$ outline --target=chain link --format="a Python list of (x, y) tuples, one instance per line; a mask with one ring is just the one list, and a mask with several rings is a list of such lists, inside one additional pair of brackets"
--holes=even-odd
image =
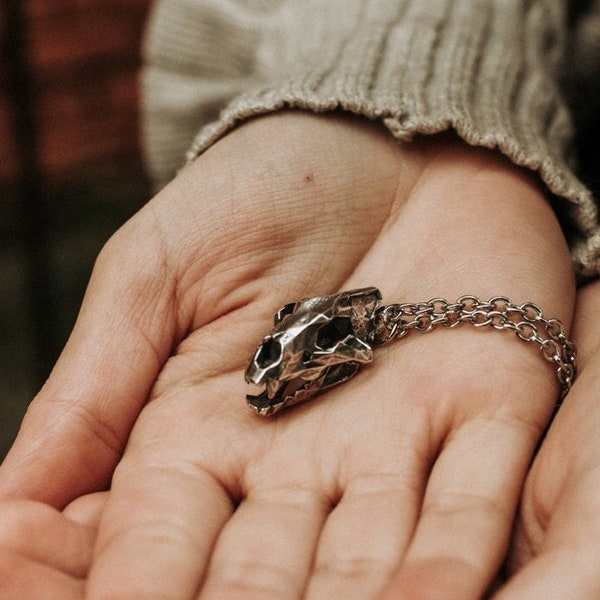
[(514, 304), (505, 296), (495, 296), (484, 302), (473, 296), (465, 295), (459, 298), (453, 304), (442, 298), (436, 298), (427, 302), (392, 304), (379, 307), (372, 317), (372, 329), (369, 341), (374, 344), (382, 344), (406, 336), (412, 329), (425, 334), (437, 327), (453, 328), (465, 323), (475, 327), (490, 327), (494, 329), (514, 331), (517, 337), (524, 342), (536, 344), (546, 360), (553, 364), (560, 387), (559, 404), (571, 388), (576, 374), (576, 347), (567, 337), (563, 324), (557, 319), (544, 317), (541, 308), (530, 302), (519, 305)]

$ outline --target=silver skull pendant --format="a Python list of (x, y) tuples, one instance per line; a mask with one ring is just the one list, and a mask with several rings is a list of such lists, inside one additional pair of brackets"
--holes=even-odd
[(362, 365), (373, 361), (373, 350), (368, 340), (373, 327), (372, 318), (382, 299), (378, 288), (370, 287), (327, 296), (315, 297), (288, 304), (276, 313), (272, 330), (259, 345), (245, 372), (246, 382), (266, 386), (259, 395), (247, 395), (248, 404), (260, 415), (268, 416), (312, 397), (324, 390), (347, 380), (354, 376)]

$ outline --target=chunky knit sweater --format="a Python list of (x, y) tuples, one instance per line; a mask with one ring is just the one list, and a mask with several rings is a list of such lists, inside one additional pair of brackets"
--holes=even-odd
[(582, 280), (600, 274), (600, 229), (597, 203), (577, 172), (572, 153), (576, 128), (585, 129), (598, 116), (600, 93), (600, 0), (385, 0), (157, 0), (150, 22), (145, 47), (145, 67), (142, 80), (145, 138), (149, 165), (160, 186), (173, 176), (186, 155), (190, 161), (243, 120), (289, 107), (313, 111), (343, 110), (381, 121), (398, 140), (407, 141), (417, 134), (430, 134), (452, 129), (469, 144), (497, 149), (517, 164), (538, 173), (555, 205), (570, 243), (576, 271)]

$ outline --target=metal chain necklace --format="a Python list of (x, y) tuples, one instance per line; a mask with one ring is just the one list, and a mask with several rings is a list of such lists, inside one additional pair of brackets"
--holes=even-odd
[(465, 323), (474, 327), (513, 331), (519, 340), (537, 345), (543, 357), (554, 366), (560, 388), (559, 405), (570, 389), (576, 374), (576, 347), (567, 337), (563, 324), (557, 319), (545, 317), (537, 305), (530, 302), (518, 305), (503, 296), (495, 296), (486, 301), (465, 294), (452, 303), (440, 297), (424, 302), (381, 305), (381, 294), (377, 288), (370, 287), (327, 296), (319, 296), (288, 304), (276, 313), (272, 330), (259, 345), (246, 371), (246, 381), (266, 386), (259, 395), (247, 395), (248, 404), (260, 415), (269, 415), (310, 398), (328, 388), (348, 380), (358, 372), (360, 366), (374, 360), (373, 347), (404, 337), (411, 331), (426, 333), (436, 328), (455, 328)]

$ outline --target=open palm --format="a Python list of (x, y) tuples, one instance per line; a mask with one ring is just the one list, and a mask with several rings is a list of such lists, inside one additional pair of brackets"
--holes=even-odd
[(271, 419), (259, 418), (245, 407), (243, 371), (256, 344), (269, 329), (273, 313), (290, 300), (376, 284), (387, 301), (424, 301), (434, 297), (509, 295), (514, 302), (537, 301), (549, 315), (570, 321), (573, 288), (568, 255), (553, 215), (533, 181), (493, 153), (467, 147), (450, 136), (397, 145), (380, 127), (349, 118), (287, 113), (250, 122), (224, 138), (174, 180), (109, 242), (99, 259), (78, 324), (50, 380), (32, 405), (17, 443), (2, 468), (0, 484), (4, 496), (30, 498), (59, 507), (110, 485), (86, 586), (88, 598), (323, 598), (428, 597), (479, 598), (490, 584), (504, 556), (522, 478), (553, 408), (558, 389), (551, 370), (534, 349), (504, 332), (463, 328), (409, 337), (378, 350), (378, 359), (353, 381)]

